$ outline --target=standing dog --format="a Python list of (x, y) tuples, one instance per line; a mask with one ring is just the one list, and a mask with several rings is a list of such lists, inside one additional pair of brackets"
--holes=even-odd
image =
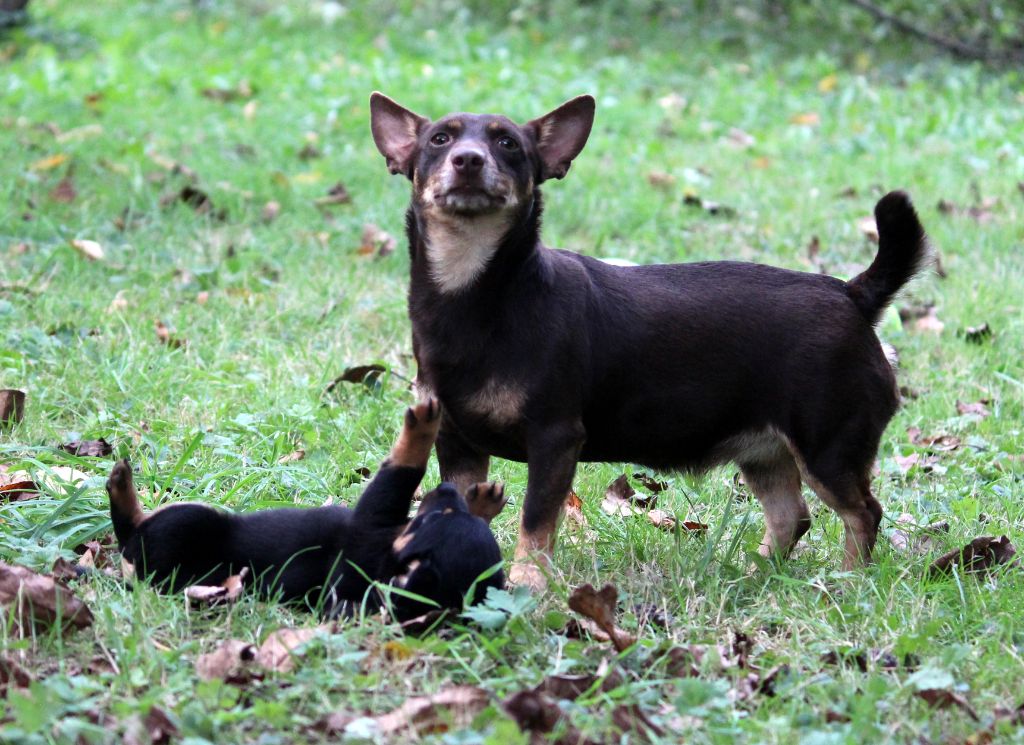
[[(408, 518), (412, 498), (423, 477), (440, 421), (439, 405), (431, 399), (406, 411), (403, 429), (391, 452), (352, 510), (341, 506), (278, 509), (235, 515), (194, 503), (169, 505), (147, 516), (142, 511), (127, 460), (115, 464), (107, 484), (113, 526), (123, 557), (135, 566), (137, 574), (172, 593), (197, 582), (214, 586), (247, 567), (249, 584), (261, 596), (303, 602), (330, 615), (349, 614), (366, 599), (370, 611), (380, 606), (376, 595), (366, 595), (372, 581), (390, 582), (405, 591), (428, 599), (443, 609), (460, 609), (469, 590), (475, 590), (471, 602), (483, 600), (488, 587), (502, 587), (501, 554), (488, 525), (505, 504), (504, 491), (498, 483), (482, 483), (468, 487), (466, 500), (447, 482), (425, 495), (412, 522)], [(431, 607), (400, 593), (392, 593), (392, 612), (400, 622), (427, 612)]]
[(498, 115), (450, 114), (433, 123), (376, 92), (370, 99), (372, 136), (390, 171), (412, 180), (412, 201), (406, 217), (411, 259), (409, 306), (419, 383), (444, 404), (444, 414), (437, 446), (442, 477), (462, 486), (486, 479), (490, 455), (528, 462), (528, 483), (512, 581), (542, 586), (545, 579), (536, 564), (552, 552), (557, 521), (579, 461), (628, 461), (659, 469), (699, 470), (733, 460), (764, 509), (767, 526), (759, 552), (785, 555), (810, 527), (810, 514), (801, 493), (802, 480), (841, 517), (846, 531), (844, 568), (869, 560), (883, 511), (869, 489), (870, 471), (883, 432), (900, 401), (895, 378), (872, 327), (893, 295), (919, 270), (927, 255), (926, 238), (908, 196), (898, 191), (884, 196), (874, 209), (880, 237), (878, 253), (869, 268), (850, 281), (735, 261), (618, 268), (583, 255), (546, 248), (540, 240), (541, 182), (564, 176), (588, 139), (594, 116), (594, 99), (583, 95), (522, 126)]

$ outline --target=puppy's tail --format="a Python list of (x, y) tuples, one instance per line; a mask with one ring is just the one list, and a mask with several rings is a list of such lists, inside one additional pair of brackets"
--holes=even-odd
[(904, 191), (894, 191), (885, 195), (877, 204), (874, 211), (879, 238), (879, 248), (875, 258), (869, 268), (848, 282), (847, 287), (850, 297), (870, 323), (876, 323), (896, 292), (922, 268), (929, 256), (927, 238), (910, 198)]
[(123, 459), (115, 464), (107, 481), (106, 486), (110, 502), (110, 511), (115, 535), (122, 549), (134, 534), (137, 527), (145, 518), (134, 486), (131, 467), (127, 459)]

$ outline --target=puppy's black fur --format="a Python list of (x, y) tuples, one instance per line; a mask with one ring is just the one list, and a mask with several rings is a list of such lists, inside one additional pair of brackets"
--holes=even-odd
[[(426, 460), (435, 437), (439, 415), (436, 403), (428, 402), (408, 411), (402, 436), (353, 509), (339, 506), (281, 509), (234, 515), (199, 504), (171, 505), (146, 516), (141, 511), (127, 460), (116, 464), (107, 483), (113, 526), (123, 557), (134, 565), (138, 574), (171, 593), (194, 583), (215, 585), (248, 567), (247, 586), (262, 596), (303, 602), (332, 616), (352, 611), (365, 601), (370, 611), (380, 605), (376, 593), (367, 594), (371, 581), (387, 582), (431, 600), (444, 609), (461, 608), (466, 593), (473, 587), (472, 603), (482, 600), (488, 587), (503, 587), (504, 575), (500, 568), (472, 587), (476, 579), (501, 563), (501, 553), (487, 523), (503, 505), (503, 490), (496, 484), (479, 484), (470, 489), (471, 504), (486, 520), (471, 513), (466, 501), (453, 486), (444, 483), (425, 496), (412, 523), (408, 516), (414, 494), (425, 472)], [(393, 592), (392, 611), (401, 622), (434, 607)]]
[[(918, 270), (927, 256), (925, 235), (907, 195), (888, 193), (875, 208), (881, 244), (872, 266), (851, 281), (740, 262), (622, 267), (544, 246), (540, 239), (541, 181), (563, 177), (588, 138), (594, 113), (593, 98), (582, 96), (523, 126), (496, 115), (450, 114), (433, 123), (376, 93), (371, 99), (372, 134), (392, 173), (404, 173), (414, 183), (407, 224), (411, 261), (409, 304), (419, 384), (445, 406), (437, 450), (443, 478), (462, 485), (486, 478), (490, 455), (528, 462), (529, 472), (517, 558), (551, 552), (558, 516), (579, 461), (631, 461), (659, 469), (700, 470), (724, 461), (736, 461), (765, 510), (767, 527), (760, 551), (786, 553), (809, 527), (810, 514), (800, 492), (803, 480), (842, 517), (847, 531), (845, 566), (869, 558), (883, 510), (869, 489), (870, 470), (882, 433), (899, 404), (895, 377), (872, 327), (891, 298)], [(512, 580), (543, 584), (536, 567), (523, 563), (513, 567)]]

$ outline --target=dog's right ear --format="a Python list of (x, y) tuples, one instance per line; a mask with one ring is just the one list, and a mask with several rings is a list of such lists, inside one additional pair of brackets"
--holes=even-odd
[(573, 160), (579, 155), (587, 141), (593, 124), (595, 113), (595, 99), (588, 95), (581, 95), (567, 102), (545, 115), (527, 123), (526, 128), (533, 132), (541, 160), (541, 181), (553, 178), (560, 179), (565, 176)]
[(393, 174), (401, 173), (412, 179), (412, 162), (419, 133), (430, 120), (406, 109), (379, 92), (373, 92), (370, 98), (371, 130), (375, 143), (380, 153), (385, 157), (389, 171)]

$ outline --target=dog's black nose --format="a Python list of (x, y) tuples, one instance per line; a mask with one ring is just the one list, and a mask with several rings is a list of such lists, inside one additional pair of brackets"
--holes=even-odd
[(482, 170), (485, 160), (484, 152), (475, 148), (465, 147), (452, 152), (451, 161), (456, 172), (467, 175), (474, 174)]

